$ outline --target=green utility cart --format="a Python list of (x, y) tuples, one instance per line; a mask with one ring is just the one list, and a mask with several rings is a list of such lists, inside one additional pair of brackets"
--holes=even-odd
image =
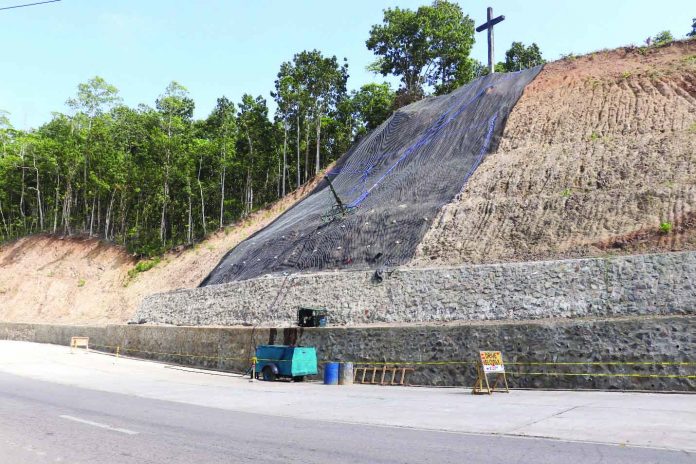
[(266, 381), (273, 381), (279, 378), (287, 378), (297, 381), (303, 381), (305, 376), (318, 374), (316, 350), (314, 347), (307, 347), (280, 345), (259, 345), (256, 349), (256, 356), (255, 375), (257, 378), (261, 377)]

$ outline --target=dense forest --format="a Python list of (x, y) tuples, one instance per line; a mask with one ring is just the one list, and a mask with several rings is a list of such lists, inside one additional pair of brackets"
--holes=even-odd
[[(387, 83), (369, 83), (356, 90), (348, 91), (348, 63), (316, 50), (302, 51), (280, 66), (270, 97), (275, 100), (275, 115), (269, 115), (268, 101), (262, 96), (243, 95), (235, 102), (222, 96), (206, 119), (193, 119), (194, 102), (183, 85), (172, 81), (151, 106), (142, 104), (134, 108), (122, 104), (117, 88), (98, 76), (78, 85), (76, 94), (67, 100), (67, 113), (54, 113), (52, 119), (37, 129), (25, 131), (13, 129), (6, 114), (0, 111), (0, 242), (35, 233), (82, 234), (115, 242), (140, 255), (151, 256), (181, 244), (191, 244), (215, 229), (221, 228), (278, 199), (302, 185), (345, 152), (357, 140), (385, 120), (396, 108), (431, 94), (443, 94), (486, 72), (482, 65), (469, 57), (474, 40), (474, 23), (455, 3), (439, 0), (415, 10), (385, 9), (383, 23), (372, 27), (366, 45), (377, 57), (371, 68), (376, 74), (397, 76), (401, 83), (396, 90)], [(504, 72), (543, 63), (538, 47), (515, 43), (499, 67)]]

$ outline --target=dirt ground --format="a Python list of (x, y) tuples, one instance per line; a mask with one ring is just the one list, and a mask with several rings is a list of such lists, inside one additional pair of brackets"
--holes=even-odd
[(168, 253), (154, 268), (131, 277), (128, 272), (135, 267), (137, 260), (120, 247), (84, 237), (57, 237), (46, 235), (26, 237), (0, 247), (0, 320), (15, 322), (41, 322), (81, 324), (123, 323), (129, 320), (145, 296), (174, 289), (195, 287), (232, 247), (269, 223), (299, 199), (311, 191), (317, 182), (313, 182), (286, 197), (269, 208), (250, 215), (246, 220), (217, 232), (201, 243), (177, 252)]
[(552, 259), (627, 253), (696, 249), (696, 40), (654, 49), (619, 49), (556, 62), (547, 65), (526, 90), (511, 114), (497, 153), (488, 156), (472, 177), (461, 196), (443, 208), (419, 247), (413, 265), (453, 264)]

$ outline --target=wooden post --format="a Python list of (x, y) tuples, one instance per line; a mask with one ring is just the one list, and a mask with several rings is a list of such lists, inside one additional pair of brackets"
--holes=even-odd
[(493, 75), (495, 66), (494, 61), (494, 37), (493, 26), (491, 25), (491, 21), (493, 18), (493, 11), (492, 7), (487, 7), (487, 22), (490, 26), (487, 28), (488, 36), (488, 63), (489, 73)]

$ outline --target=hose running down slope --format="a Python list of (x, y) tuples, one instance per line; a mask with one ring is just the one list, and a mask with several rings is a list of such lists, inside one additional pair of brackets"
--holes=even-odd
[(485, 76), (446, 95), (423, 100), (402, 108), (342, 157), (328, 174), (339, 196), (352, 213), (327, 222), (323, 217), (336, 204), (327, 182), (323, 181), (308, 197), (296, 204), (271, 224), (231, 250), (200, 285), (204, 286), (254, 278), (262, 275), (336, 269), (384, 269), (404, 264), (409, 261), (440, 208), (458, 194), (486, 155), (495, 150), (509, 113), (528, 84), (537, 76), (540, 67), (515, 73)]

